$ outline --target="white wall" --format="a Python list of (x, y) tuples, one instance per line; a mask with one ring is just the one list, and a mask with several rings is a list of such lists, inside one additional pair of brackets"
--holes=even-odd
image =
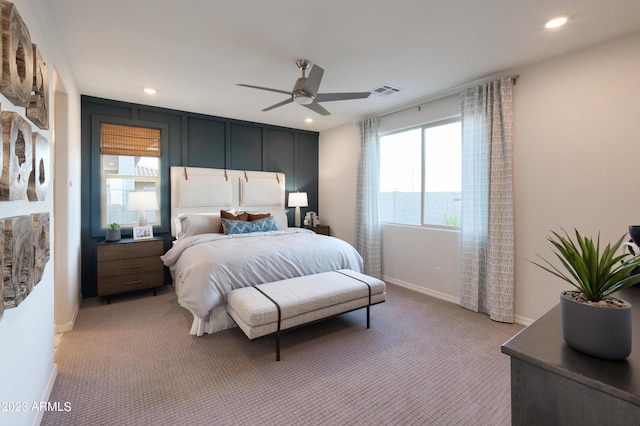
[[(70, 226), (66, 223), (59, 223), (55, 212), (62, 208), (79, 210), (79, 181), (76, 194), (65, 185), (58, 185), (54, 163), (60, 153), (77, 150), (78, 162), (66, 164), (65, 168), (79, 170), (79, 139), (80, 119), (79, 98), (72, 76), (67, 69), (64, 56), (57, 51), (55, 31), (48, 26), (47, 4), (38, 0), (12, 0), (30, 31), (32, 42), (37, 44), (48, 67), (50, 83), (50, 129), (44, 132), (33, 125), (33, 130), (41, 133), (53, 144), (52, 161), (54, 176), (45, 201), (30, 202), (26, 201), (0, 201), (0, 218), (39, 212), (51, 212), (51, 257), (44, 271), (42, 280), (19, 306), (5, 311), (0, 320), (0, 364), (3, 368), (0, 377), (0, 402), (16, 402), (26, 404), (28, 411), (0, 411), (0, 424), (21, 425), (37, 424), (44, 412), (32, 410), (33, 404), (47, 400), (55, 379), (57, 370), (54, 361), (54, 286), (56, 294), (60, 288), (72, 296), (76, 304), (78, 291), (71, 283), (79, 281), (78, 275), (61, 284), (57, 282), (58, 250), (56, 230), (69, 228), (70, 232), (66, 239), (70, 250), (79, 246), (79, 225)], [(64, 80), (70, 97), (74, 99), (65, 115), (69, 118), (69, 131), (65, 140), (56, 138), (54, 127), (58, 125), (54, 101), (54, 68), (59, 72), (58, 78)], [(8, 99), (0, 94), (0, 104), (3, 111), (19, 111), (24, 117), (24, 108), (15, 108)], [(74, 262), (79, 265), (79, 257)]]
[[(55, 125), (55, 138), (57, 142), (55, 160), (55, 186), (56, 194), (54, 214), (56, 218), (55, 232), (56, 236), (55, 245), (56, 258), (55, 269), (54, 320), (56, 333), (61, 333), (71, 330), (79, 309), (81, 296), (80, 269), (81, 256), (80, 247), (80, 152), (80, 97), (73, 84), (66, 86), (57, 72), (54, 99), (52, 100), (56, 108)], [(72, 79), (68, 78), (72, 84)]]
[(355, 124), (350, 124), (320, 134), (319, 139), (319, 215), (320, 223), (331, 226), (331, 236), (335, 236), (353, 244), (355, 240), (355, 212), (356, 202), (355, 198), (358, 160), (360, 154), (359, 127)]
[(558, 302), (558, 292), (568, 286), (531, 264), (525, 259), (536, 259), (536, 253), (548, 258), (552, 256), (546, 237), (551, 230), (576, 228), (595, 237), (599, 231), (604, 242), (617, 240), (631, 224), (640, 223), (640, 199), (637, 184), (640, 178), (640, 168), (637, 160), (640, 155), (640, 110), (638, 102), (640, 98), (640, 32), (629, 36), (591, 47), (557, 59), (529, 67), (521, 72), (514, 94), (515, 121), (514, 150), (514, 190), (516, 214), (516, 277), (515, 314), (534, 320)]
[[(550, 230), (575, 227), (587, 234), (595, 235), (600, 230), (603, 241), (616, 240), (627, 230), (628, 225), (639, 223), (640, 201), (634, 188), (640, 174), (636, 159), (640, 154), (640, 110), (637, 106), (640, 98), (640, 32), (518, 70), (519, 77), (514, 94), (515, 122), (514, 155), (514, 174), (516, 266), (515, 313), (517, 322), (528, 323), (557, 304), (559, 291), (568, 286), (527, 262), (538, 253), (546, 257), (551, 254), (546, 238)], [(383, 229), (383, 274), (385, 279), (452, 301), (459, 299), (458, 255), (460, 242), (455, 232), (387, 225)], [(320, 133), (320, 209), (323, 222), (331, 226), (335, 236), (353, 243), (353, 220), (356, 204), (346, 202), (354, 197), (356, 170), (359, 152), (357, 126), (352, 124)], [(442, 267), (442, 277), (436, 277), (435, 267)]]

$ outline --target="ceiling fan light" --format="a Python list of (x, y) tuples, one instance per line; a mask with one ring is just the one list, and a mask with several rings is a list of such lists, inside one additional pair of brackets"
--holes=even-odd
[(301, 105), (307, 105), (311, 104), (314, 100), (312, 97), (305, 94), (301, 94), (303, 95), (298, 95), (294, 97), (294, 102)]

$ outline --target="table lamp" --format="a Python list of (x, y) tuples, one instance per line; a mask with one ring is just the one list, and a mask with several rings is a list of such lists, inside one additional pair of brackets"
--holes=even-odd
[(295, 192), (295, 193), (289, 193), (288, 204), (289, 207), (295, 207), (295, 227), (301, 227), (301, 218), (300, 207), (307, 207), (308, 203), (307, 192)]
[(158, 204), (156, 194), (155, 192), (130, 192), (128, 195), (128, 202), (127, 209), (131, 211), (139, 211), (139, 226), (146, 226), (147, 224), (146, 211), (152, 210), (153, 211), (158, 210)]

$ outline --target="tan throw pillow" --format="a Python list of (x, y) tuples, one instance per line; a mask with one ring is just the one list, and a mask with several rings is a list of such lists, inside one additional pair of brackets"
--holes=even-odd
[(270, 213), (259, 214), (249, 213), (248, 214), (248, 221), (253, 221), (266, 218), (271, 216)]
[[(245, 212), (238, 215), (234, 215), (234, 214), (224, 210), (220, 210), (220, 217), (225, 219), (232, 220), (236, 220), (247, 221), (248, 219), (248, 213)], [(224, 233), (224, 229), (222, 224), (221, 223), (219, 231), (220, 233)]]

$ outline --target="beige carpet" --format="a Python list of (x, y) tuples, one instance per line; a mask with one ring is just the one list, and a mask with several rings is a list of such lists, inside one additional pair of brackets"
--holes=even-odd
[(110, 306), (96, 298), (84, 301), (73, 331), (64, 334), (56, 354), (59, 372), (50, 401), (71, 402), (70, 412), (46, 412), (42, 425), (510, 425), (510, 385), (509, 358), (500, 352), (500, 345), (521, 330), (521, 326), (492, 322), (487, 316), (470, 312), (454, 305), (390, 284), (386, 303), (371, 308), (371, 329), (366, 330), (365, 311), (361, 310), (282, 334), (282, 361), (275, 362), (274, 339), (270, 337), (249, 341), (237, 328), (198, 338), (188, 335), (191, 319), (187, 311), (177, 305), (171, 286), (165, 286), (156, 297), (144, 292), (112, 298)]

